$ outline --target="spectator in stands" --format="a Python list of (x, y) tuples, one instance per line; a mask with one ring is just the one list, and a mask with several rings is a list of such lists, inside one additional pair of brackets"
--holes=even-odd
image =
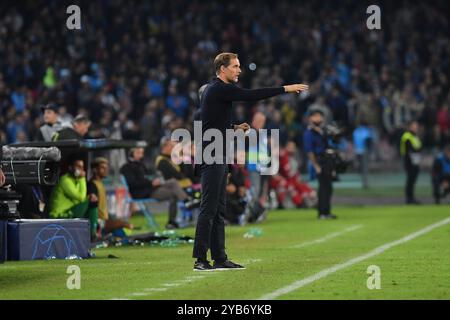
[(326, 103), (325, 104), (325, 100), (323, 96), (318, 96), (313, 104), (312, 104), (308, 107), (307, 112), (308, 113), (312, 112), (314, 110), (320, 110), (324, 115), (324, 120), (326, 125), (331, 123), (333, 120), (333, 116), (331, 113), (330, 109)]
[(107, 195), (105, 187), (103, 183), (103, 179), (107, 178), (109, 174), (109, 161), (105, 158), (99, 157), (93, 160), (91, 165), (92, 169), (92, 178), (89, 180), (87, 188), (89, 194), (93, 194), (97, 196), (98, 202), (97, 201), (98, 214), (98, 218), (103, 234), (107, 234), (123, 228), (132, 229), (134, 228), (133, 225), (125, 221), (118, 219), (112, 219), (109, 215), (108, 210), (107, 199)]
[(59, 120), (58, 111), (58, 106), (53, 103), (49, 103), (42, 107), (41, 109), (44, 114), (44, 124), (39, 129), (37, 136), (35, 140), (40, 141), (44, 141), (48, 142), (52, 141), (53, 135), (58, 131), (62, 129), (62, 124)]
[(149, 175), (149, 171), (142, 162), (144, 155), (144, 148), (132, 148), (129, 153), (129, 162), (122, 167), (120, 171), (124, 176), (127, 181), (131, 195), (134, 199), (147, 198), (153, 198), (159, 200), (168, 200), (169, 202), (168, 222), (165, 227), (168, 229), (180, 228), (176, 221), (179, 201), (183, 201), (187, 209), (192, 209), (199, 203), (193, 201), (180, 186), (176, 179), (170, 179), (164, 182), (158, 178), (150, 179)]
[(68, 113), (67, 108), (65, 105), (61, 105), (63, 106), (60, 106), (58, 111), (59, 117), (62, 127), (69, 127), (71, 124), (73, 120), (73, 116), (72, 115)]
[[(148, 156), (153, 165), (160, 137), (169, 134), (174, 127), (188, 127), (197, 102), (191, 95), (193, 83), (203, 84), (211, 73), (206, 66), (219, 48), (239, 48), (241, 56), (251, 56), (250, 69), (242, 74), (243, 86), (272, 86), (283, 80), (303, 80), (311, 85), (310, 95), (288, 100), (283, 95), (272, 99), (275, 108), (297, 113), (295, 121), (283, 111), (283, 120), (290, 138), (303, 136), (306, 126), (300, 126), (305, 112), (313, 102), (330, 109), (349, 126), (349, 133), (364, 117), (377, 133), (384, 131), (380, 143), (387, 147), (382, 154), (396, 156), (401, 135), (407, 122), (420, 112), (429, 117), (421, 123), (425, 125), (425, 143), (435, 144), (439, 134), (442, 141), (448, 139), (448, 127), (444, 110), (439, 117), (430, 117), (432, 111), (449, 102), (449, 66), (447, 57), (450, 47), (445, 31), (448, 27), (448, 0), (437, 0), (432, 3), (393, 1), (383, 3), (383, 29), (367, 33), (367, 28), (355, 28), (362, 18), (353, 12), (363, 12), (367, 6), (365, 2), (348, 2), (335, 5), (335, 1), (306, 2), (292, 8), (287, 0), (279, 0), (276, 7), (251, 1), (238, 6), (233, 2), (196, 1), (166, 1), (142, 2), (118, 0), (97, 2), (93, 1), (83, 4), (83, 33), (72, 33), (59, 25), (66, 18), (64, 1), (53, 1), (51, 6), (44, 0), (34, 0), (32, 6), (26, 1), (17, 1), (12, 8), (7, 1), (0, 2), (0, 110), (0, 138), (7, 143), (34, 138), (41, 123), (39, 106), (48, 101), (54, 101), (73, 114), (81, 113), (83, 108), (91, 111), (93, 124), (98, 126), (104, 108), (112, 112), (113, 121), (119, 121), (123, 139), (141, 139), (149, 142)], [(236, 108), (238, 124), (248, 120), (242, 106)], [(430, 140), (430, 127), (436, 127), (439, 120), (441, 130)], [(270, 115), (269, 104), (259, 104), (262, 111)], [(107, 12), (108, 19), (99, 18), (99, 12)], [(156, 106), (149, 113), (145, 106), (150, 104)], [(61, 121), (70, 123), (70, 117), (61, 116)], [(142, 28), (142, 21), (148, 21), (148, 27)], [(313, 19), (314, 15), (330, 19)], [(225, 11), (228, 19), (221, 19)], [(296, 41), (292, 41), (292, 34), (296, 34)], [(172, 107), (176, 112), (166, 113)], [(415, 26), (420, 19), (421, 27)]]
[(70, 159), (69, 163), (68, 172), (62, 176), (53, 191), (50, 200), (49, 208), (50, 217), (56, 219), (61, 219), (84, 218), (89, 219), (90, 223), (91, 239), (96, 238), (98, 213), (97, 206), (98, 199), (96, 195), (92, 193), (88, 194), (87, 191), (86, 172), (84, 168), (84, 164), (83, 160), (75, 158)]
[(22, 142), (20, 138), (21, 136), (25, 136), (25, 139), (28, 139), (27, 134), (28, 131), (29, 133), (27, 122), (27, 116), (26, 111), (24, 111), (16, 114), (14, 119), (10, 120), (7, 125), (6, 129), (6, 133), (8, 138), (8, 142), (13, 143), (17, 143)]
[[(52, 141), (75, 140), (82, 140), (87, 134), (91, 125), (91, 121), (87, 117), (83, 115), (77, 115), (72, 122), (72, 127), (63, 128), (55, 133), (52, 138)], [(85, 168), (88, 163), (88, 156), (87, 152), (80, 152), (78, 148), (69, 148), (65, 147), (61, 149), (61, 173), (64, 174), (67, 170), (67, 163), (68, 159), (72, 157), (76, 157), (83, 160)]]
[(52, 138), (53, 141), (57, 141), (68, 140), (72, 139), (79, 140), (83, 139), (88, 133), (91, 122), (86, 116), (82, 115), (77, 115), (72, 122), (72, 127), (64, 128), (55, 133), (55, 134)]
[(172, 110), (176, 115), (177, 117), (184, 118), (187, 116), (188, 107), (189, 107), (188, 103), (188, 99), (185, 96), (178, 94), (177, 89), (175, 85), (171, 85), (169, 88), (169, 95), (166, 100), (166, 104), (168, 108)]
[(439, 130), (440, 140), (440, 146), (442, 147), (446, 145), (446, 144), (450, 142), (450, 111), (449, 107), (450, 99), (450, 94), (449, 97), (449, 102), (446, 103), (442, 106), (437, 115), (437, 121)]

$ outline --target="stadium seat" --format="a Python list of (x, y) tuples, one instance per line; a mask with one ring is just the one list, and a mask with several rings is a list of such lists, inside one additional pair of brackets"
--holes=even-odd
[(146, 204), (159, 202), (160, 201), (152, 198), (148, 198), (136, 199), (132, 198), (130, 193), (129, 190), (128, 184), (124, 175), (120, 175), (120, 179), (126, 190), (126, 195), (125, 202), (128, 204), (136, 204), (139, 209), (144, 215), (148, 224), (151, 229), (158, 230), (159, 226), (155, 219), (153, 214), (149, 208)]

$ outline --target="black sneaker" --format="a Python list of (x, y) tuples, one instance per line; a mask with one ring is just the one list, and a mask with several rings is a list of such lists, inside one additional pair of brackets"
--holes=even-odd
[(226, 261), (220, 262), (215, 261), (213, 267), (216, 270), (241, 270), (245, 269), (245, 267), (241, 265), (235, 263), (229, 260), (224, 260)]
[(173, 221), (169, 221), (166, 225), (165, 228), (168, 230), (179, 229), (180, 227), (178, 223)]
[(214, 271), (214, 268), (210, 265), (209, 261), (203, 261), (197, 260), (194, 264), (193, 272), (194, 271)]
[(320, 214), (318, 218), (320, 220), (328, 220), (337, 219), (337, 216), (333, 214)]

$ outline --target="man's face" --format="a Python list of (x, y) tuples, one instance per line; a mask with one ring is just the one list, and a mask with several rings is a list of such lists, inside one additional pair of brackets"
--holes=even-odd
[(323, 122), (323, 115), (322, 117), (321, 113), (316, 112), (310, 116), (310, 122), (317, 126), (320, 126)]
[(410, 127), (410, 131), (415, 134), (419, 133), (418, 132), (419, 127), (417, 122), (412, 122), (414, 123), (411, 123)]
[(102, 179), (107, 177), (109, 174), (109, 165), (106, 163), (100, 163), (98, 167), (97, 168), (97, 172), (98, 176)]
[(163, 152), (166, 154), (171, 154), (172, 151), (176, 144), (176, 142), (174, 141), (168, 141), (165, 146), (164, 145)]
[(239, 59), (235, 58), (230, 60), (230, 64), (227, 67), (223, 66), (221, 68), (222, 72), (224, 73), (225, 77), (228, 82), (236, 83), (238, 82), (238, 78), (241, 72), (240, 64)]
[(266, 120), (266, 116), (262, 113), (261, 112), (257, 112), (254, 116), (252, 120), (252, 126), (255, 130), (259, 130), (264, 128)]
[(291, 141), (287, 143), (286, 147), (286, 151), (290, 154), (294, 154), (296, 150), (296, 146), (294, 142)]
[(144, 157), (144, 150), (143, 148), (140, 148), (136, 149), (133, 153), (134, 156), (133, 157), (135, 161), (141, 161)]
[(46, 109), (44, 112), (44, 120), (46, 124), (52, 124), (56, 123), (58, 114), (53, 110), (49, 109)]
[(74, 162), (73, 166), (74, 172), (75, 170), (84, 171), (84, 162), (82, 160), (78, 160)]
[(81, 121), (83, 122), (78, 122), (74, 123), (73, 127), (76, 132), (81, 136), (83, 137), (84, 136), (87, 134), (90, 126), (90, 122), (89, 122)]

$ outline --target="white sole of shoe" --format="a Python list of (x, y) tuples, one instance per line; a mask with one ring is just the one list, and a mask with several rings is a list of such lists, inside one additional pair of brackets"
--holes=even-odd
[(204, 270), (196, 269), (194, 267), (193, 271), (198, 272), (209, 272), (217, 270), (215, 269), (208, 269)]
[(237, 270), (244, 270), (247, 268), (243, 267), (245, 268), (215, 268), (214, 270), (220, 271), (224, 271)]

